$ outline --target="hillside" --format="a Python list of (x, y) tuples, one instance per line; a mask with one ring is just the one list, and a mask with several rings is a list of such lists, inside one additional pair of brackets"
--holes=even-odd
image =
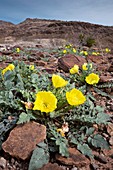
[(83, 22), (69, 21), (50, 20), (40, 19), (33, 19), (27, 18), (26, 20), (16, 25), (13, 24), (9, 22), (1, 21), (0, 19), (0, 43), (6, 43), (11, 41), (9, 40), (15, 41), (19, 40), (26, 41), (33, 41), (39, 39), (56, 39), (54, 40), (61, 39), (65, 40), (68, 42), (74, 43), (75, 45), (79, 45), (79, 35), (82, 34), (86, 36), (84, 37), (93, 37), (96, 41), (96, 46), (100, 48), (102, 48), (109, 47), (113, 53), (113, 26), (106, 26), (88, 23)]

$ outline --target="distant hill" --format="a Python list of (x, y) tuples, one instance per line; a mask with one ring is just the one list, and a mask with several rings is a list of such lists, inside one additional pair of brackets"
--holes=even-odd
[(77, 45), (79, 44), (79, 35), (81, 34), (85, 36), (86, 37), (93, 37), (96, 41), (96, 46), (100, 48), (102, 48), (109, 47), (112, 51), (113, 53), (113, 26), (106, 26), (88, 23), (86, 22), (66, 21), (55, 20), (37, 19), (33, 19), (27, 18), (26, 20), (16, 25), (12, 23), (3, 21), (0, 20), (0, 43), (6, 42), (8, 37), (11, 37), (12, 39), (19, 40), (28, 41), (32, 41), (35, 39), (64, 39), (68, 42), (71, 42)]

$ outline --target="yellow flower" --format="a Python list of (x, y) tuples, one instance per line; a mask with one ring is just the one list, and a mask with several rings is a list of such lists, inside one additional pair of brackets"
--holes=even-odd
[(53, 93), (49, 91), (48, 92), (46, 91), (41, 91), (37, 93), (36, 96), (36, 101), (35, 99), (33, 110), (40, 110), (42, 112), (46, 112), (46, 113), (54, 111), (57, 107), (57, 99)]
[(88, 55), (88, 52), (86, 51), (80, 51), (80, 54), (82, 54), (86, 56)]
[[(86, 63), (85, 62), (82, 66), (82, 69), (86, 71), (87, 69), (88, 71), (88, 64)], [(89, 63), (90, 68), (92, 68), (92, 64), (90, 64)]]
[(68, 44), (70, 45), (66, 45), (65, 48), (69, 48), (68, 49), (72, 47), (72, 44)]
[(82, 104), (86, 101), (86, 97), (82, 94), (82, 92), (75, 88), (74, 87), (71, 91), (67, 92), (66, 93), (66, 97), (69, 104), (73, 106), (77, 106)]
[(2, 74), (4, 75), (8, 70), (12, 71), (10, 70), (14, 70), (15, 66), (13, 64), (9, 64), (6, 68), (2, 70)]
[(52, 77), (52, 82), (54, 87), (56, 88), (63, 87), (67, 85), (68, 81), (66, 81), (61, 77), (58, 75), (53, 74)]
[(56, 130), (58, 131), (56, 132), (60, 132), (61, 136), (64, 137), (65, 137), (65, 132), (60, 128)]
[(2, 70), (2, 75), (3, 75), (9, 70), (6, 68)]
[(71, 74), (74, 74), (79, 72), (79, 66), (77, 65), (73, 65), (75, 66), (71, 68), (70, 71)]
[(106, 48), (105, 51), (107, 53), (109, 53), (111, 50), (108, 48)]
[(15, 66), (13, 64), (9, 64), (8, 67), (9, 70), (14, 70)]
[(97, 56), (97, 53), (96, 52), (92, 52), (92, 56), (93, 55)]
[(16, 48), (16, 52), (19, 53), (20, 52), (20, 48)]
[(86, 51), (85, 50), (83, 54), (86, 56), (88, 55), (88, 52)]
[(63, 50), (63, 54), (66, 54), (67, 52), (67, 50)]
[(98, 83), (100, 78), (99, 77), (97, 74), (93, 73), (92, 73), (88, 75), (85, 80), (86, 80), (87, 83), (93, 85), (93, 84), (97, 84)]
[(76, 49), (74, 48), (73, 47), (73, 52), (76, 53)]
[(100, 55), (99, 51), (98, 53), (97, 51), (97, 56)]
[(29, 66), (30, 70), (34, 70), (35, 66), (34, 68), (34, 65), (31, 65)]

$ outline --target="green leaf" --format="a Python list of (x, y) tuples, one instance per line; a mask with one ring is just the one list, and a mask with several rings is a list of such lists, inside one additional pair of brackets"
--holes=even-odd
[(31, 158), (30, 161), (28, 170), (37, 170), (42, 167), (43, 167), (43, 165), (47, 164), (49, 162), (49, 158), (48, 145), (43, 142), (41, 142), (41, 143), (37, 145), (36, 149), (34, 150)]
[(87, 128), (86, 133), (86, 135), (92, 135), (95, 129), (92, 127), (88, 128), (90, 129)]
[(14, 78), (14, 73), (15, 72), (11, 71), (8, 70), (4, 75), (4, 80), (7, 81), (9, 80), (10, 81), (14, 80), (15, 76)]
[(77, 147), (77, 149), (83, 153), (85, 155), (91, 158), (93, 158), (92, 150), (91, 150), (87, 144), (83, 144), (82, 146), (82, 144), (78, 144)]
[(102, 123), (107, 124), (110, 120), (110, 116), (108, 114), (101, 112), (97, 114), (96, 123), (98, 124)]
[(32, 119), (36, 119), (35, 118), (32, 114), (27, 114), (24, 112), (23, 112), (19, 115), (19, 119), (17, 123), (17, 124), (26, 123), (24, 122), (29, 122), (31, 118)]
[(104, 138), (104, 137), (99, 134), (97, 134), (92, 137), (94, 138), (90, 138), (90, 142), (92, 145), (93, 146), (97, 148), (105, 149), (109, 149), (109, 144), (108, 143)]
[(109, 98), (113, 98), (113, 96), (110, 95), (104, 92), (103, 91), (96, 88), (94, 88), (95, 91), (102, 96), (109, 97)]
[(89, 97), (92, 101), (96, 101), (96, 100), (92, 94), (93, 93), (88, 93), (87, 97)]
[(61, 142), (59, 146), (59, 153), (63, 156), (68, 157), (69, 156), (68, 149), (66, 143), (62, 142)]
[(79, 143), (77, 139), (76, 138), (72, 136), (70, 142), (71, 143), (75, 144), (76, 145)]

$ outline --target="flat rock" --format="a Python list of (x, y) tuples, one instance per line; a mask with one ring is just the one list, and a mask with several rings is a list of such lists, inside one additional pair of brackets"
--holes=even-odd
[(112, 136), (113, 134), (113, 123), (109, 123), (107, 127), (107, 131), (110, 136)]
[(1, 51), (2, 53), (2, 55), (9, 55), (13, 53), (11, 50), (4, 50), (6, 51)]
[(113, 77), (109, 75), (110, 76), (106, 75), (108, 76), (101, 75), (100, 78), (100, 82), (104, 82), (102, 83), (107, 82), (113, 81)]
[(39, 124), (35, 122), (28, 122), (30, 123), (21, 124), (16, 126), (10, 133), (8, 138), (2, 145), (2, 147), (4, 151), (9, 153), (11, 156), (22, 159), (23, 160), (28, 159), (32, 152), (35, 148), (37, 144), (41, 142), (45, 139), (46, 139), (46, 127), (43, 125)]
[(109, 64), (108, 61), (106, 63), (108, 64), (99, 63), (97, 64), (95, 63), (98, 70), (99, 71), (105, 72), (109, 70), (110, 66), (110, 62)]
[(64, 71), (67, 72), (69, 72), (69, 69), (72, 68), (76, 63), (80, 68), (85, 62), (86, 64), (86, 59), (80, 56), (76, 56), (72, 54), (67, 54), (69, 55), (66, 55), (62, 57), (58, 60), (58, 67)]
[(98, 56), (92, 55), (90, 56), (91, 55), (87, 56), (87, 60), (93, 62), (97, 64), (100, 64), (104, 62), (106, 58), (103, 56)]
[(65, 170), (58, 165), (59, 164), (53, 163), (55, 164), (49, 163), (47, 164), (41, 168), (36, 170)]
[(109, 141), (110, 145), (113, 145), (113, 136), (111, 136)]
[(67, 158), (57, 154), (56, 157), (57, 160), (63, 164), (68, 165), (74, 165), (78, 168), (84, 167), (89, 165), (90, 164), (90, 160), (87, 158), (82, 154), (75, 148), (69, 148), (69, 157)]
[(113, 63), (112, 63), (108, 70), (109, 72), (113, 72)]

